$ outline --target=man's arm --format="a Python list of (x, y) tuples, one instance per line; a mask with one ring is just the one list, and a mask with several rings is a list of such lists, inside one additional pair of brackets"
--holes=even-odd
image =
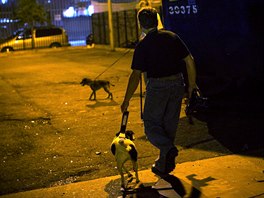
[(128, 83), (126, 92), (123, 102), (121, 106), (121, 108), (122, 114), (126, 109), (127, 111), (128, 105), (129, 107), (129, 102), (130, 100), (137, 88), (140, 80), (141, 71), (139, 70), (133, 70), (131, 74), (130, 75)]
[(184, 60), (186, 64), (187, 73), (188, 77), (188, 81), (189, 85), (188, 90), (189, 97), (191, 97), (191, 92), (192, 94), (193, 89), (197, 87), (196, 82), (196, 69), (194, 60), (191, 54), (188, 55), (188, 56), (184, 58)]

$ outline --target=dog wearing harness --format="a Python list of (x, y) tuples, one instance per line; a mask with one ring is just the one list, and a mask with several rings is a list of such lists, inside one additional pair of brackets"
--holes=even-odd
[(133, 175), (129, 172), (125, 166), (125, 162), (129, 160), (131, 160), (136, 179), (136, 183), (140, 182), (138, 175), (138, 169), (137, 156), (138, 156), (136, 148), (134, 142), (133, 143), (134, 137), (134, 132), (132, 131), (126, 131), (125, 133), (119, 132), (114, 139), (111, 145), (111, 149), (112, 153), (115, 157), (117, 163), (117, 167), (118, 171), (121, 176), (121, 187), (125, 189), (124, 171), (123, 173), (123, 169), (127, 174), (130, 181), (133, 179)]
[(132, 163), (133, 169), (135, 173), (136, 180), (136, 184), (140, 182), (138, 175), (138, 165), (137, 161), (138, 155), (135, 144), (134, 143), (134, 132), (130, 130), (126, 130), (127, 121), (129, 112), (125, 111), (123, 114), (122, 118), (121, 127), (120, 131), (117, 133), (111, 144), (111, 151), (112, 153), (115, 157), (117, 164), (117, 168), (119, 173), (121, 177), (121, 189), (125, 190), (125, 182), (123, 169), (127, 174), (128, 178), (128, 183), (132, 181), (133, 179), (133, 175), (129, 172), (125, 166), (125, 163), (130, 160)]

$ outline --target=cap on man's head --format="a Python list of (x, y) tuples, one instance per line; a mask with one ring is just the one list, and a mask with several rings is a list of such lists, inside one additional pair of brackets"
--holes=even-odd
[(142, 27), (146, 29), (153, 28), (157, 27), (158, 25), (157, 13), (156, 9), (155, 9), (151, 7), (145, 7), (140, 10), (139, 9), (138, 16), (139, 22)]

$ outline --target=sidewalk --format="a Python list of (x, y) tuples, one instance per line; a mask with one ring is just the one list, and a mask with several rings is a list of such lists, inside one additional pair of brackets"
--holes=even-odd
[[(260, 158), (256, 158), (236, 155), (229, 155), (192, 162), (177, 164), (177, 167), (172, 174), (181, 181), (171, 185), (161, 180), (156, 188), (165, 188), (173, 186), (172, 189), (177, 189), (181, 184), (183, 188), (180, 191), (176, 190), (179, 194), (186, 194), (182, 197), (192, 197), (245, 198), (257, 198), (264, 197), (264, 160)], [(1, 198), (55, 198), (59, 197), (80, 198), (92, 198), (117, 197), (121, 195), (119, 191), (119, 175), (110, 177), (103, 178), (82, 182), (74, 183), (56, 187), (40, 189), (1, 196)], [(146, 185), (150, 187), (152, 185), (159, 179), (153, 175), (150, 170), (139, 171), (140, 180)], [(160, 194), (167, 197), (180, 197), (174, 190), (170, 189), (168, 190), (159, 191)], [(155, 196), (148, 194), (145, 190), (144, 195), (138, 192), (136, 197), (150, 197), (154, 198)]]

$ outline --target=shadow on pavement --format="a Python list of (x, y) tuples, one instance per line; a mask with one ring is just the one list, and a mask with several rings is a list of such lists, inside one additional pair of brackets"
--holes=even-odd
[(108, 101), (107, 102), (103, 102), (99, 100), (94, 101), (94, 103), (92, 104), (87, 104), (86, 106), (90, 108), (95, 108), (105, 106), (115, 106), (119, 105), (116, 101), (107, 99), (104, 99)]
[[(149, 183), (144, 183), (143, 186), (134, 189), (130, 189), (130, 190), (125, 192), (121, 192), (120, 187), (120, 179), (113, 180), (106, 185), (105, 187), (105, 191), (109, 194), (109, 198), (126, 197), (149, 198), (172, 197), (177, 197), (175, 198), (183, 197), (187, 195), (187, 191), (184, 186), (182, 181), (178, 178), (173, 175), (169, 175), (169, 176), (163, 179), (163, 180), (167, 182), (167, 184), (158, 184), (157, 186), (158, 180), (157, 182)], [(210, 177), (200, 180), (195, 179), (195, 174), (194, 174), (187, 176), (187, 178), (192, 181), (192, 185), (189, 190), (188, 195), (189, 198), (198, 198), (202, 196), (202, 192), (200, 191), (201, 187), (208, 185), (208, 181), (209, 182), (215, 179)], [(196, 187), (193, 186), (195, 185)]]
[(195, 178), (196, 174), (193, 174), (186, 176), (191, 182), (193, 187), (192, 186), (191, 192), (189, 197), (192, 198), (196, 198), (201, 197), (202, 193), (201, 192), (201, 187), (207, 186), (208, 184), (208, 182), (215, 180), (215, 178), (209, 177), (203, 179), (199, 179), (201, 180)]
[(186, 191), (181, 181), (181, 180), (176, 177), (172, 175), (170, 175), (167, 177), (163, 179), (166, 181), (170, 184), (171, 184), (173, 190), (182, 197), (186, 194)]

